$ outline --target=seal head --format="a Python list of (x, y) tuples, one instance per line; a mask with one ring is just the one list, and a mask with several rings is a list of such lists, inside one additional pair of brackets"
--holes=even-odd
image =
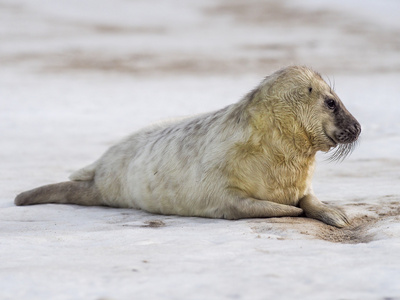
[(361, 125), (346, 108), (338, 96), (334, 91), (322, 78), (320, 74), (308, 68), (299, 66), (294, 66), (282, 70), (274, 74), (277, 76), (274, 80), (268, 91), (270, 95), (277, 95), (279, 99), (287, 104), (285, 110), (291, 110), (294, 121), (290, 126), (292, 128), (298, 126), (303, 128), (313, 152), (320, 151), (327, 152), (335, 148), (330, 160), (343, 160), (347, 155), (351, 153), (361, 132)]

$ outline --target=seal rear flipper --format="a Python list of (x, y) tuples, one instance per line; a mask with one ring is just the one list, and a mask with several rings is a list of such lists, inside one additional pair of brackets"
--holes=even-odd
[(69, 177), (70, 180), (75, 181), (88, 181), (93, 180), (95, 175), (96, 163), (94, 163), (92, 164), (87, 166), (72, 173)]
[(68, 181), (59, 183), (47, 185), (24, 192), (18, 195), (15, 199), (14, 203), (18, 206), (49, 203), (71, 204), (75, 204), (89, 206), (103, 205), (101, 195), (93, 181)]

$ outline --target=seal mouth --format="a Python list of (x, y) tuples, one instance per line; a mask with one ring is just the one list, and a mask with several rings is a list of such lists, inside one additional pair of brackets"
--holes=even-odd
[(328, 141), (329, 139), (330, 144), (329, 142), (329, 146), (334, 147), (336, 147), (338, 144), (338, 142), (333, 138), (326, 133), (326, 131), (324, 131), (324, 134), (327, 139)]
[(337, 135), (331, 136), (324, 130), (324, 135), (325, 133), (326, 138), (330, 143), (328, 144), (332, 147), (329, 151), (331, 154), (328, 160), (331, 161), (341, 162), (342, 161), (353, 152), (354, 149), (357, 144), (357, 137), (359, 136), (353, 137), (342, 132), (341, 132), (338, 137)]

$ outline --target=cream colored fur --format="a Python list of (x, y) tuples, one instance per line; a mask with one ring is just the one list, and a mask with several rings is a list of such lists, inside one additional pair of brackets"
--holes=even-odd
[[(306, 215), (339, 227), (345, 226), (348, 222), (346, 216), (341, 210), (322, 204), (313, 193), (311, 184), (317, 151), (327, 151), (335, 146), (327, 136), (336, 130), (334, 116), (325, 110), (323, 101), (327, 96), (341, 101), (317, 73), (305, 67), (292, 66), (266, 77), (259, 86), (238, 102), (218, 111), (177, 121), (146, 128), (130, 136), (120, 143), (112, 147), (96, 162), (72, 174), (70, 178), (72, 182), (92, 181), (98, 194), (97, 205), (143, 209), (153, 213), (235, 219), (241, 218), (260, 217), (298, 216), (304, 211)], [(18, 205), (33, 204), (34, 200), (24, 203), (29, 194), (15, 200)]]

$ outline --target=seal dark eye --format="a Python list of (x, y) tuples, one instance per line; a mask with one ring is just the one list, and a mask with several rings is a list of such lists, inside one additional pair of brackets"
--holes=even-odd
[(326, 101), (325, 99), (325, 103), (328, 108), (332, 110), (334, 110), (336, 108), (336, 104), (335, 100), (331, 99), (327, 99)]

